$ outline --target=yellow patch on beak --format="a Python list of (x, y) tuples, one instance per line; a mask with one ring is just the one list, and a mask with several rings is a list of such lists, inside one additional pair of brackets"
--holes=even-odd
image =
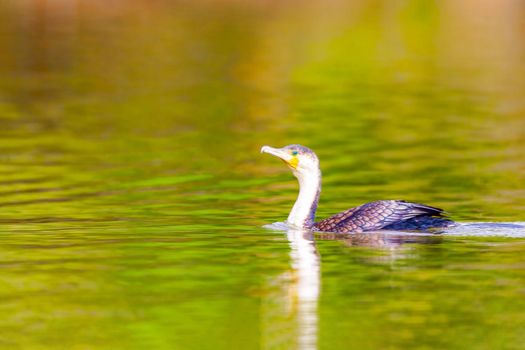
[(297, 169), (298, 163), (299, 161), (297, 156), (295, 156), (287, 162), (288, 165), (295, 169)]

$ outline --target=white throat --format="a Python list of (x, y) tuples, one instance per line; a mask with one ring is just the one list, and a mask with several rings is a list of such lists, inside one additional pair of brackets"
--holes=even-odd
[(299, 195), (288, 217), (287, 222), (290, 225), (301, 228), (310, 228), (313, 226), (321, 188), (321, 173), (319, 169), (317, 169), (305, 175), (304, 174), (294, 173), (298, 180), (300, 188)]

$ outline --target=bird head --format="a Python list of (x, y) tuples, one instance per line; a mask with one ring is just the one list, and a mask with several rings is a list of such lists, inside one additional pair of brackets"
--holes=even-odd
[(267, 153), (275, 156), (281, 159), (292, 171), (295, 176), (300, 179), (308, 175), (317, 175), (319, 172), (319, 162), (318, 158), (314, 152), (308, 148), (301, 145), (293, 144), (294, 145), (289, 145), (282, 148), (275, 148), (268, 146), (263, 146), (261, 149), (261, 153)]

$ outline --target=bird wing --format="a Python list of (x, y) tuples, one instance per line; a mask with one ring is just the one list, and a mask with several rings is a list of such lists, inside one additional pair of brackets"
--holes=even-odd
[(389, 225), (416, 217), (425, 215), (430, 216), (443, 216), (443, 210), (441, 209), (421, 204), (407, 202), (399, 200), (383, 200), (364, 204), (356, 208), (352, 208), (316, 223), (314, 227), (320, 231), (337, 232), (343, 233), (350, 232), (360, 232), (381, 229)]

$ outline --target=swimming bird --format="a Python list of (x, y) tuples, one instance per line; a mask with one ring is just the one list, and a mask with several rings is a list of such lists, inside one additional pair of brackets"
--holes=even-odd
[(268, 153), (281, 159), (291, 169), (293, 174), (298, 180), (300, 189), (298, 197), (287, 219), (287, 224), (294, 227), (319, 231), (343, 233), (385, 230), (411, 230), (426, 231), (433, 228), (441, 228), (453, 225), (453, 221), (444, 218), (444, 213), (442, 209), (422, 204), (408, 202), (401, 200), (381, 200), (368, 203), (347, 210), (315, 223), (315, 217), (321, 189), (321, 174), (319, 160), (316, 154), (310, 149), (301, 145), (293, 144), (279, 149), (264, 145), (261, 149), (261, 153)]

